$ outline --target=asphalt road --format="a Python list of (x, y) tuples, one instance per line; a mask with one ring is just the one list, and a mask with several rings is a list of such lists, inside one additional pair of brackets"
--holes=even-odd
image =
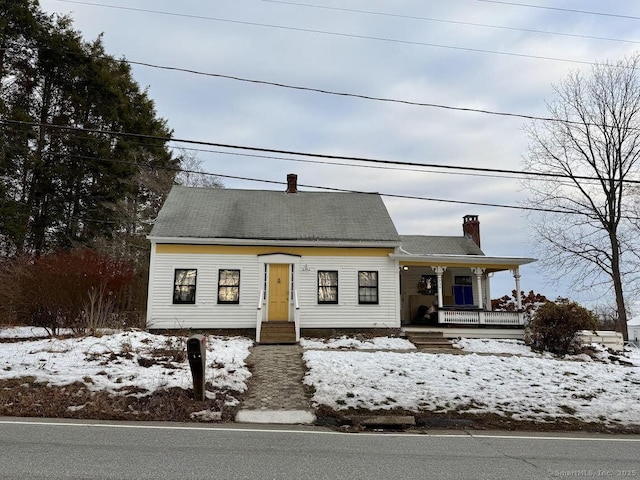
[(533, 479), (556, 478), (640, 478), (640, 436), (625, 436), (573, 434), (524, 434), (520, 433), (437, 431), (419, 435), (379, 433), (344, 434), (314, 427), (296, 428), (194, 425), (190, 424), (148, 424), (0, 418), (0, 479), (49, 479), (70, 478), (93, 479), (364, 479)]

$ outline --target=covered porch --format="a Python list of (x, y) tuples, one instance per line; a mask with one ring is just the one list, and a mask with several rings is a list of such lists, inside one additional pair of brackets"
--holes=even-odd
[[(532, 258), (500, 257), (490, 257), (482, 255), (420, 255), (401, 253), (396, 253), (391, 256), (398, 261), (400, 276), (400, 314), (402, 328), (451, 328), (455, 327), (488, 328), (521, 328), (524, 324), (524, 317), (522, 309), (520, 266), (533, 262)], [(513, 288), (516, 292), (516, 312), (491, 311), (491, 278), (496, 272), (511, 272), (514, 281)]]

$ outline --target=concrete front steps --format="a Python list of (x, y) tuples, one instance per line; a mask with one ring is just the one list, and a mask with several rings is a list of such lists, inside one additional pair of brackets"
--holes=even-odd
[(482, 327), (474, 326), (476, 327), (455, 326), (451, 325), (445, 326), (419, 326), (408, 325), (401, 327), (402, 334), (408, 337), (410, 335), (433, 334), (438, 334), (450, 339), (460, 338), (491, 339), (505, 339), (524, 340), (524, 330), (522, 327), (518, 328), (507, 327), (509, 328), (490, 327), (486, 326)]
[(296, 344), (296, 335), (294, 322), (282, 321), (270, 321), (261, 323), (260, 344)]
[(460, 351), (454, 348), (451, 341), (445, 337), (441, 332), (422, 332), (418, 333), (406, 333), (407, 339), (413, 343), (420, 350), (429, 350)]

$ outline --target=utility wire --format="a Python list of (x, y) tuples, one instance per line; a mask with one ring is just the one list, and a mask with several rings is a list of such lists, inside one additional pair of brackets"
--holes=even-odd
[[(342, 92), (312, 87), (302, 86), (236, 76), (232, 75), (208, 72), (185, 68), (172, 66), (161, 65), (121, 58), (117, 60), (128, 64), (163, 70), (180, 72), (215, 78), (219, 78), (253, 84), (271, 86), (279, 88), (296, 90), (350, 98), (354, 98), (389, 103), (394, 103), (412, 106), (443, 109), (454, 111), (478, 113), (497, 116), (519, 118), (527, 120), (536, 120), (570, 125), (603, 126), (597, 124), (589, 123), (585, 124), (577, 121), (525, 114), (467, 107), (458, 107), (449, 105), (392, 98), (346, 92)], [(114, 59), (110, 56), (104, 55), (97, 58)], [(48, 48), (47, 50), (62, 52), (66, 51)], [(61, 1), (72, 1), (70, 0), (57, 0)], [(0, 50), (6, 50), (1, 46)], [(608, 124), (603, 127), (610, 127)]]
[[(377, 195), (392, 198), (409, 199), (445, 203), (492, 207), (543, 212), (556, 213), (580, 213), (574, 212), (567, 212), (563, 210), (547, 209), (539, 207), (530, 207), (502, 204), (497, 204), (481, 202), (473, 202), (469, 201), (445, 199), (408, 195), (404, 195), (369, 191), (365, 191), (349, 189), (345, 189), (307, 184), (298, 184), (299, 187), (309, 188), (323, 190), (346, 193), (351, 193)], [(282, 185), (286, 185), (286, 182), (268, 180), (246, 177), (227, 175), (215, 173), (210, 174), (223, 178), (227, 178), (248, 181)]]
[[(577, 215), (583, 215), (591, 218), (590, 212), (585, 213), (573, 211), (539, 207), (513, 205), (482, 202), (476, 202), (461, 200), (445, 199), (412, 195), (386, 193), (370, 191), (365, 191), (306, 184), (300, 184), (301, 187), (310, 188), (320, 190), (340, 192), (379, 195), (384, 197), (447, 203), (519, 210)], [(101, 157), (74, 155), (66, 155), (74, 158), (107, 161), (111, 163), (124, 163), (152, 170), (162, 170), (171, 171), (177, 173), (183, 172), (209, 176), (271, 184), (286, 185), (286, 182), (217, 173), (208, 172), (197, 170), (184, 169), (180, 167), (162, 166), (142, 164), (125, 160), (109, 159)], [(631, 220), (640, 220), (640, 217), (632, 217), (624, 216), (624, 218)], [(49, 152), (53, 155), (65, 155), (60, 152)], [(630, 183), (640, 183), (640, 181), (624, 180)], [(452, 168), (471, 168), (469, 167), (449, 167)]]
[[(374, 195), (392, 198), (396, 198), (454, 204), (479, 206), (508, 209), (530, 211), (576, 215), (582, 215), (592, 218), (589, 213), (539, 207), (533, 207), (483, 202), (475, 202), (459, 200), (396, 194), (356, 190), (306, 184), (299, 184), (300, 187), (316, 189), (317, 190)], [(133, 162), (131, 164), (139, 168), (144, 168), (154, 170), (164, 170), (178, 173), (182, 172), (231, 179), (275, 185), (286, 185), (286, 182), (249, 177), (216, 173), (165, 166), (155, 166)], [(101, 158), (101, 160), (117, 163), (131, 163), (124, 160), (108, 159)], [(640, 217), (636, 217), (624, 216), (623, 218), (631, 220), (640, 220)], [(72, 157), (85, 158), (95, 160), (95, 157), (85, 157), (74, 155)], [(91, 220), (99, 222), (101, 220)]]
[[(420, 102), (408, 100), (337, 91), (261, 80), (216, 73), (204, 72), (196, 70), (177, 67), (160, 65), (123, 59), (124, 62), (135, 65), (171, 71), (176, 71), (198, 75), (226, 79), (260, 85), (272, 86), (280, 88), (319, 93), (328, 95), (368, 100), (389, 103), (394, 103), (412, 106), (434, 108), (454, 111), (478, 113), (496, 116), (519, 118), (527, 120), (535, 120), (547, 122), (561, 123), (566, 125), (591, 126), (602, 126), (610, 129), (611, 125), (603, 125), (563, 119), (525, 114), (467, 107), (457, 107), (449, 105), (425, 102)], [(629, 130), (639, 130), (630, 126)]]
[(382, 102), (403, 104), (412, 106), (436, 108), (455, 111), (479, 113), (499, 116), (520, 118), (528, 120), (536, 120), (561, 123), (565, 123), (581, 124), (580, 122), (573, 122), (554, 118), (482, 109), (467, 107), (458, 107), (436, 103), (422, 102), (360, 94), (345, 92), (334, 91), (325, 89), (288, 84), (248, 78), (224, 74), (205, 72), (191, 69), (153, 64), (149, 63), (130, 60), (123, 60), (127, 63), (135, 65), (171, 71), (176, 71), (198, 75), (226, 79), (243, 82), (277, 87), (281, 88), (318, 93), (329, 95), (362, 99)]
[[(363, 168), (394, 171), (424, 173), (442, 175), (469, 176), (487, 178), (515, 180), (524, 180), (528, 179), (524, 174), (516, 175), (510, 174), (444, 171), (433, 170), (429, 167), (419, 168), (404, 168), (400, 166), (388, 166), (350, 163), (335, 161), (329, 161), (294, 158), (272, 155), (255, 154), (181, 146), (169, 146), (172, 150), (197, 152), (240, 157), (247, 158), (254, 158), (272, 160), (278, 160), (291, 162), (344, 167)], [(90, 157), (71, 154), (64, 152), (48, 152), (54, 155), (63, 155), (72, 158), (91, 159), (113, 161), (110, 159), (95, 157)], [(131, 144), (143, 147), (157, 147), (157, 145), (135, 141)], [(19, 130), (12, 128), (6, 128), (4, 132), (24, 133), (24, 130)], [(570, 182), (554, 179), (558, 184), (570, 185)], [(538, 177), (530, 180), (549, 181), (550, 179)], [(205, 173), (200, 171), (183, 170), (187, 173)], [(585, 181), (598, 182), (600, 181), (595, 179)], [(90, 140), (86, 137), (82, 139)]]
[(67, 3), (87, 5), (116, 9), (180, 17), (193, 18), (219, 22), (229, 23), (278, 29), (325, 35), (354, 38), (418, 46), (422, 46), (472, 52), (523, 58), (588, 65), (597, 65), (597, 63), (586, 61), (553, 57), (493, 50), (449, 45), (427, 42), (423, 42), (404, 40), (366, 35), (353, 34), (331, 31), (288, 26), (236, 20), (196, 15), (182, 14), (171, 12), (137, 8), (106, 4), (102, 4), (77, 0), (58, 0), (56, 1)]
[(513, 2), (497, 0), (476, 0), (481, 2), (499, 4), (532, 8), (566, 12), (609, 17), (629, 19), (636, 20), (640, 20), (640, 17), (636, 16), (617, 14), (602, 12), (587, 11), (583, 10), (554, 7)]
[[(580, 122), (533, 115), (467, 107), (458, 107), (449, 105), (427, 102), (421, 102), (402, 99), (336, 91), (313, 87), (303, 86), (250, 78), (218, 73), (207, 72), (186, 68), (149, 63), (122, 58), (117, 60), (128, 64), (169, 71), (181, 72), (196, 75), (242, 82), (275, 87), (342, 97), (361, 99), (380, 102), (391, 103), (420, 107), (435, 108), (454, 111), (478, 113), (497, 116), (518, 118), (528, 120), (535, 120), (567, 124), (584, 125)], [(100, 57), (105, 59), (113, 57), (105, 56)], [(62, 50), (48, 49), (56, 52)]]
[[(595, 177), (562, 174), (558, 173), (549, 173), (480, 167), (460, 166), (378, 159), (367, 157), (344, 156), (269, 148), (230, 144), (197, 140), (166, 137), (133, 133), (94, 129), (90, 129), (79, 127), (4, 119), (0, 119), (0, 123), (61, 130), (135, 138), (162, 141), (210, 146), (235, 150), (245, 150), (266, 153), (280, 154), (325, 159), (358, 161), (367, 163), (387, 165), (396, 165), (433, 168), (448, 170), (458, 170), (474, 172), (499, 173), (531, 176), (536, 177), (554, 178), (598, 181), (601, 180)], [(640, 180), (625, 179), (624, 183), (640, 184)]]
[(477, 177), (503, 179), (525, 180), (526, 177), (522, 176), (475, 173), (471, 173), (430, 170), (423, 168), (404, 168), (388, 166), (372, 165), (365, 164), (361, 165), (350, 163), (316, 160), (294, 158), (290, 158), (279, 156), (242, 153), (217, 150), (193, 148), (189, 147), (173, 147), (173, 148), (205, 153), (212, 153), (226, 155), (276, 160), (323, 165), (362, 168), (397, 171), (401, 171), (422, 173)]
[(336, 7), (321, 5), (280, 0), (259, 0), (263, 2), (320, 9), (371, 15), (432, 22), (467, 26), (498, 29), (548, 35), (562, 36), (587, 39), (636, 44), (640, 44), (640, 41), (606, 37), (602, 37), (561, 32), (512, 27), (501, 25), (477, 23), (451, 20), (420, 16), (397, 14), (385, 12)]

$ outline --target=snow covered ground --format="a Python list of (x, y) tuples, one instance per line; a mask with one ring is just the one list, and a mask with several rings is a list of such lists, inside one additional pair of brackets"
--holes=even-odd
[(535, 357), (482, 355), (476, 353), (468, 355), (383, 352), (345, 352), (307, 351), (303, 356), (310, 370), (304, 382), (315, 387), (313, 402), (337, 409), (353, 408), (374, 410), (400, 408), (416, 411), (484, 413), (494, 413), (518, 420), (549, 421), (574, 417), (587, 422), (595, 421), (628, 425), (640, 425), (640, 368), (608, 363), (560, 360), (539, 356)]
[[(93, 391), (103, 390), (113, 393), (128, 393), (135, 390), (142, 396), (161, 388), (179, 387), (186, 389), (192, 389), (191, 374), (184, 354), (186, 347), (186, 337), (156, 335), (141, 331), (127, 331), (79, 338), (50, 338), (16, 342), (0, 343), (0, 379), (17, 378), (31, 376), (50, 385), (66, 385), (78, 381), (86, 384)], [(213, 387), (243, 392), (246, 388), (246, 381), (251, 375), (244, 361), (253, 342), (249, 339), (209, 336), (207, 340), (207, 370), (206, 379)], [(24, 338), (33, 330), (30, 326), (0, 330), (0, 338)], [(42, 332), (35, 330), (36, 337)]]
[(464, 351), (480, 353), (507, 354), (517, 355), (531, 357), (537, 355), (532, 350), (521, 341), (517, 340), (503, 339), (466, 339), (462, 338), (455, 341), (453, 346)]
[[(373, 410), (400, 408), (414, 411), (492, 413), (511, 418), (544, 422), (567, 418), (621, 425), (640, 425), (640, 350), (625, 353), (618, 361), (602, 350), (593, 359), (586, 355), (562, 359), (532, 352), (521, 342), (500, 340), (459, 340), (456, 346), (467, 354), (418, 352), (406, 339), (380, 337), (363, 340), (344, 337), (332, 340), (303, 339), (304, 359), (309, 370), (304, 382), (315, 387), (313, 405), (323, 404), (336, 409), (355, 408)], [(156, 390), (171, 387), (192, 388), (190, 373), (184, 354), (186, 337), (156, 335), (139, 331), (109, 333), (96, 337), (57, 339), (10, 340), (34, 335), (34, 330), (0, 329), (0, 337), (10, 341), (0, 342), (0, 380), (30, 376), (55, 386), (83, 381), (92, 390), (102, 390), (117, 394), (146, 395)], [(209, 336), (207, 344), (207, 381), (213, 387), (243, 392), (251, 375), (245, 363), (252, 341), (246, 338)]]
[(617, 360), (601, 349), (596, 349), (595, 358), (582, 355), (558, 359), (549, 354), (537, 354), (520, 341), (508, 340), (460, 339), (455, 346), (468, 354), (406, 352), (306, 350), (303, 357), (309, 370), (304, 382), (315, 387), (313, 402), (317, 405), (324, 404), (336, 409), (386, 410), (400, 408), (415, 411), (445, 412), (456, 411), (479, 414), (497, 414), (517, 420), (547, 422), (573, 418), (588, 422), (640, 426), (640, 350), (628, 351)]
[(402, 338), (380, 337), (376, 337), (364, 340), (343, 336), (339, 338), (326, 339), (311, 339), (301, 338), (300, 343), (303, 348), (308, 349), (347, 349), (370, 350), (416, 350), (415, 345), (406, 339)]

